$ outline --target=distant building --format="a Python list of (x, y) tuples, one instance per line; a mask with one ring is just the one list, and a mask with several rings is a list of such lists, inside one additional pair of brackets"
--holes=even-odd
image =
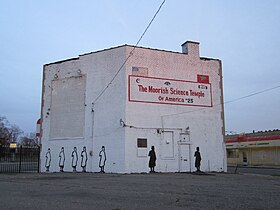
[(44, 65), (41, 116), (41, 137), (40, 141), (42, 146), (41, 165), (41, 171), (83, 171), (96, 172), (100, 171), (125, 173), (138, 172), (149, 172), (149, 149), (154, 145), (157, 159), (155, 170), (162, 172), (188, 172), (196, 170), (194, 166), (194, 156), (195, 148), (199, 146), (202, 158), (201, 165), (201, 171), (227, 171), (224, 135), (224, 115), (223, 100), (222, 67), (220, 60), (200, 57), (199, 52), (199, 43), (189, 41), (182, 44), (182, 53), (125, 45), (86, 54), (70, 59)]
[(234, 165), (239, 164), (237, 165), (262, 166), (280, 166), (280, 130), (272, 130), (274, 131), (257, 132), (249, 133), (245, 133), (237, 135), (227, 135), (225, 139), (226, 143), (227, 155), (228, 164)]

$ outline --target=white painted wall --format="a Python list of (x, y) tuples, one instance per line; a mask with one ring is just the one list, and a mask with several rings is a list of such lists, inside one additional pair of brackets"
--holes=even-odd
[[(99, 171), (99, 152), (102, 146), (105, 146), (107, 159), (105, 169), (108, 172), (125, 172), (124, 163), (124, 130), (120, 123), (120, 119), (124, 118), (125, 108), (125, 101), (126, 87), (124, 81), (124, 72), (122, 69), (116, 78), (100, 98), (97, 100), (93, 106), (94, 114), (93, 124), (88, 122), (89, 127), (93, 127), (93, 137), (91, 140), (93, 143), (93, 172)], [(88, 83), (87, 84), (87, 100), (92, 106), (92, 104), (98, 96), (104, 89), (121, 66), (125, 59), (125, 48), (121, 47), (85, 55), (80, 57), (81, 67), (82, 71), (87, 72)]]
[[(189, 157), (186, 162), (190, 167), (191, 171), (195, 170), (194, 165), (194, 153), (196, 146), (200, 147), (202, 158), (201, 170), (206, 171), (226, 171), (226, 159), (225, 146), (223, 140), (223, 116), (220, 61), (212, 59), (205, 60), (198, 57), (199, 53), (196, 43), (191, 43), (188, 54), (178, 53), (137, 47), (114, 81), (107, 87), (112, 78), (122, 65), (133, 48), (132, 46), (123, 46), (97, 52), (82, 55), (77, 58), (46, 65), (44, 67), (42, 103), (42, 135), (41, 172), (46, 171), (45, 163), (47, 151), (50, 147), (51, 157), (50, 172), (59, 171), (59, 153), (63, 146), (65, 151), (65, 163), (64, 171), (72, 171), (72, 159), (71, 155), (74, 147), (77, 147), (79, 156), (77, 171), (82, 171), (81, 164), (81, 153), (84, 145), (87, 149), (88, 158), (87, 171), (99, 172), (99, 154), (101, 147), (105, 146), (107, 159), (105, 167), (105, 172), (148, 172), (148, 153), (152, 145), (156, 147), (157, 161), (156, 171), (167, 172), (175, 172), (180, 170), (180, 159), (178, 142), (188, 126), (189, 134), (187, 143), (189, 150)], [(139, 70), (142, 76), (191, 81), (197, 82), (197, 74), (208, 75), (212, 89), (212, 107), (201, 107), (133, 102), (128, 101), (128, 93), (129, 89), (128, 76), (134, 74), (131, 67), (145, 67)], [(51, 86), (52, 80), (83, 75), (85, 79), (85, 95), (84, 136), (80, 138), (72, 138), (50, 139), (50, 120), (52, 116), (51, 103)], [(148, 144), (146, 149), (137, 149), (137, 138), (147, 138)], [(107, 89), (97, 101), (96, 99), (105, 87)], [(171, 141), (167, 140), (170, 136), (174, 136)], [(169, 145), (173, 145), (172, 150)]]
[[(76, 59), (47, 65), (44, 68), (43, 91), (42, 114), (42, 136), (41, 141), (42, 145), (41, 162), (41, 172), (46, 171), (45, 163), (47, 150), (50, 148), (52, 157), (50, 171), (59, 171), (59, 152), (63, 146), (65, 150), (65, 164), (64, 171), (72, 171), (72, 159), (71, 155), (74, 147), (77, 147), (79, 155), (79, 163), (76, 171), (82, 171), (81, 164), (81, 153), (84, 146), (87, 148), (88, 160), (87, 171), (91, 171), (96, 172), (100, 171), (99, 164), (99, 154), (104, 145), (107, 157), (105, 171), (114, 172), (124, 172), (124, 130), (120, 124), (120, 119), (124, 118), (125, 92), (125, 84), (123, 80), (124, 71), (121, 72), (111, 85), (97, 102), (93, 104), (94, 100), (107, 85), (116, 71), (116, 67), (120, 67), (125, 58), (125, 53), (124, 48), (115, 48), (115, 49), (103, 51), (98, 53), (85, 54)], [(76, 76), (82, 74), (86, 79), (85, 106), (85, 120), (84, 137), (76, 139), (64, 138), (54, 140), (50, 138), (50, 120), (52, 113), (50, 108), (51, 100), (51, 81), (55, 79), (64, 79), (68, 77)], [(57, 73), (57, 78), (54, 77)]]
[[(178, 155), (179, 147), (177, 142), (179, 141), (179, 134), (187, 127), (189, 127), (190, 135), (190, 157), (191, 171), (195, 170), (194, 163), (194, 156), (195, 148), (199, 145), (202, 157), (201, 170), (206, 171), (226, 171), (226, 160), (225, 147), (223, 139), (223, 117), (221, 81), (221, 70), (220, 61), (216, 60), (203, 60), (198, 58), (198, 51), (196, 48), (194, 53), (188, 53), (191, 55), (142, 48), (138, 48), (133, 52), (134, 56), (129, 60), (126, 66), (127, 75), (131, 74), (132, 67), (136, 66), (149, 68), (147, 76), (192, 81), (197, 81), (197, 74), (209, 75), (209, 79), (212, 86), (212, 93), (213, 107), (200, 107), (142, 103), (138, 102), (129, 102), (126, 99), (126, 124), (132, 126), (140, 128), (138, 129), (126, 127), (126, 164), (128, 172), (146, 172), (149, 170), (148, 165), (148, 157), (144, 158), (138, 158), (135, 156), (136, 144), (136, 139), (144, 136), (148, 138), (148, 151), (153, 144), (154, 145), (158, 156), (156, 171), (178, 171), (178, 167), (179, 159)], [(173, 159), (168, 160), (161, 158), (162, 155), (160, 150), (162, 142), (161, 135), (157, 134), (155, 129), (150, 128), (163, 128), (163, 130), (174, 128), (174, 145), (175, 155)], [(132, 49), (132, 47), (127, 47), (127, 55)], [(175, 113), (182, 113), (182, 114), (167, 116)], [(182, 129), (182, 131), (176, 130), (177, 129)]]

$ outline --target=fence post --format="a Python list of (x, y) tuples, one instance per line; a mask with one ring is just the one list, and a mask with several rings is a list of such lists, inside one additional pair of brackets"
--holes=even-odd
[(38, 155), (38, 174), (40, 171), (40, 156), (41, 148), (39, 145), (37, 149)]
[(20, 154), (19, 161), (19, 174), (21, 172), (21, 168), (22, 156), (22, 144), (20, 147), (20, 151), (19, 156)]

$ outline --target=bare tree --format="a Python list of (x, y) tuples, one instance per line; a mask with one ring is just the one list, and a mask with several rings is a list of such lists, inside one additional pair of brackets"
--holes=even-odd
[(10, 124), (6, 117), (2, 116), (0, 116), (0, 144), (3, 145), (8, 145), (8, 144), (13, 142), (17, 142), (21, 134), (22, 136), (23, 132), (17, 125), (10, 125)]
[(20, 144), (24, 146), (33, 146), (37, 145), (36, 138), (36, 137), (35, 133), (28, 133), (30, 134), (26, 134), (20, 138)]
[(9, 134), (9, 130), (7, 126), (9, 125), (9, 123), (7, 119), (5, 118), (7, 117), (1, 116), (0, 117), (0, 143), (1, 145), (5, 145), (8, 144), (10, 135)]
[(11, 125), (9, 129), (10, 138), (9, 139), (9, 143), (16, 142), (19, 140), (19, 136), (24, 133), (23, 132), (19, 127), (20, 126), (15, 125)]

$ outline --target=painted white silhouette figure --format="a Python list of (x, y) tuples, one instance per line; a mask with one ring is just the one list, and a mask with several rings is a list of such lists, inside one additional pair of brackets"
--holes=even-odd
[(63, 172), (64, 164), (65, 160), (64, 147), (62, 147), (60, 152), (59, 155), (59, 159), (60, 157), (59, 162), (60, 172)]
[(49, 172), (50, 165), (51, 161), (51, 157), (50, 148), (48, 148), (48, 150), (45, 156), (46, 158), (45, 164), (46, 170), (46, 172)]
[(87, 157), (86, 147), (84, 145), (83, 150), (81, 153), (82, 160), (81, 161), (82, 172), (86, 172), (86, 167), (88, 158)]
[(106, 160), (106, 157), (105, 146), (102, 146), (101, 151), (99, 153), (100, 160), (99, 161), (100, 172), (103, 173), (105, 173), (104, 169)]
[(72, 156), (71, 154), (72, 158), (72, 164), (73, 172), (76, 172), (77, 163), (78, 161), (78, 156), (77, 149), (75, 146), (73, 151), (72, 152)]

